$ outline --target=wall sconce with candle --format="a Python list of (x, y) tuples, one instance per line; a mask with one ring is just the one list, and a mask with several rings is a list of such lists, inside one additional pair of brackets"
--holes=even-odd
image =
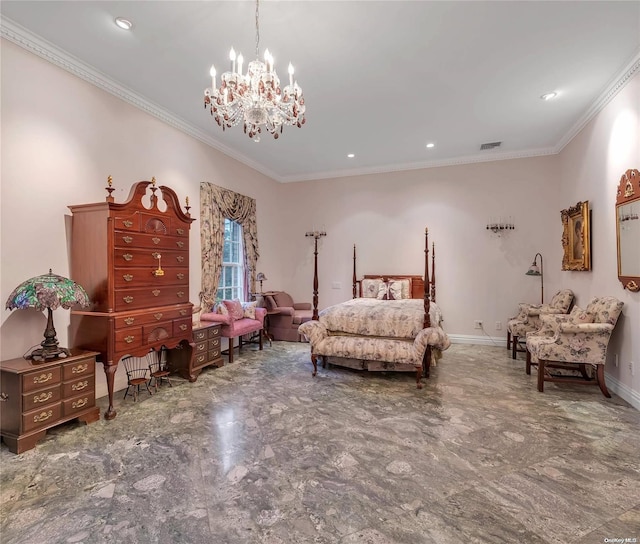
[(486, 230), (489, 230), (496, 234), (500, 235), (503, 231), (515, 230), (515, 226), (513, 222), (513, 218), (510, 216), (506, 219), (502, 217), (494, 218), (490, 218), (489, 222), (486, 226)]

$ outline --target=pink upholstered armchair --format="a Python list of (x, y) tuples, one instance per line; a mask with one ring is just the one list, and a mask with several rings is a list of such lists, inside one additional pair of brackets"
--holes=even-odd
[(269, 326), (268, 331), (274, 340), (294, 341), (300, 341), (300, 336), (298, 330), (299, 325), (312, 319), (313, 313), (311, 307), (311, 303), (295, 303), (292, 298), (288, 293), (280, 291), (264, 293), (265, 305), (269, 313)]

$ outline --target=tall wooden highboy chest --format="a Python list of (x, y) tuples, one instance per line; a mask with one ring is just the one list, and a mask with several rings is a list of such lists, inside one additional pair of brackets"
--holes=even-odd
[(157, 187), (154, 177), (151, 181), (141, 181), (133, 185), (127, 201), (119, 204), (114, 201), (110, 181), (105, 202), (69, 206), (72, 213), (71, 259), (71, 277), (86, 289), (91, 305), (88, 311), (71, 311), (71, 340), (73, 347), (98, 351), (106, 376), (110, 405), (104, 415), (107, 420), (117, 416), (113, 404), (114, 376), (121, 358), (128, 355), (141, 357), (160, 347), (174, 348), (181, 343), (192, 344), (192, 305), (189, 301), (189, 233), (192, 220), (188, 210), (183, 213), (175, 191), (165, 186)]

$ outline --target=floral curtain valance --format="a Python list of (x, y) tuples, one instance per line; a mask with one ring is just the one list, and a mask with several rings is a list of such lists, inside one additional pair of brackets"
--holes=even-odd
[(259, 256), (257, 232), (256, 211), (256, 203), (255, 199), (215, 185), (210, 183), (202, 182), (200, 186), (201, 253), (202, 278), (201, 283), (200, 303), (203, 311), (210, 311), (215, 301), (222, 267), (224, 243), (224, 218), (235, 221), (242, 226), (244, 248), (245, 268), (247, 272), (246, 286), (255, 284), (256, 264)]

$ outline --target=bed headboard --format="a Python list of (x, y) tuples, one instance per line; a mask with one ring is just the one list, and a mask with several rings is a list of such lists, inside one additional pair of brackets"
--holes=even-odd
[[(394, 280), (409, 279), (411, 280), (411, 299), (424, 299), (425, 285), (423, 277), (420, 275), (400, 275), (396, 274), (392, 275), (370, 275), (368, 274), (363, 276), (363, 279), (381, 279), (385, 282)], [(358, 283), (361, 290), (361, 284), (358, 280)]]

